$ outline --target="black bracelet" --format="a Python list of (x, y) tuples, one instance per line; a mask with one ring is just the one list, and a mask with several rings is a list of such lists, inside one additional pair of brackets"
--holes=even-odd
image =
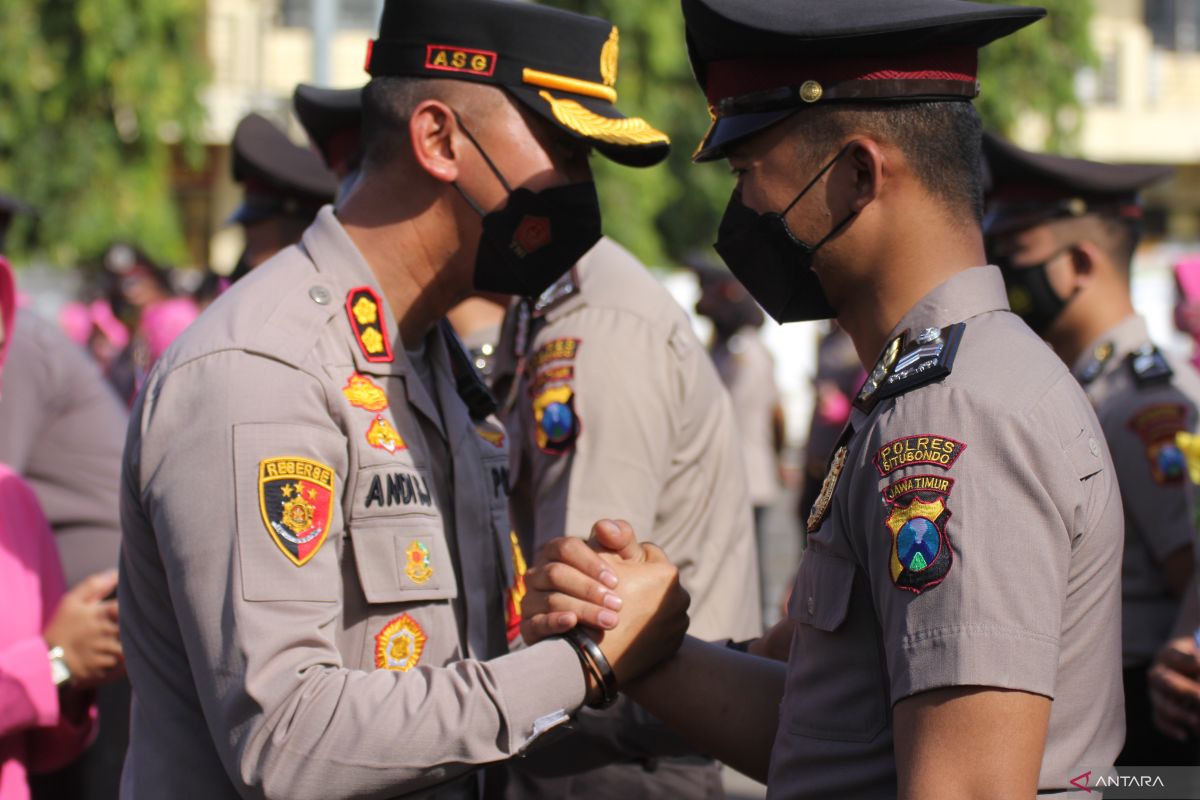
[(579, 628), (574, 628), (565, 634), (566, 639), (574, 645), (581, 659), (600, 685), (602, 692), (602, 697), (598, 703), (587, 704), (594, 709), (604, 709), (613, 705), (618, 698), (619, 688), (615, 674), (610, 664), (597, 643)]

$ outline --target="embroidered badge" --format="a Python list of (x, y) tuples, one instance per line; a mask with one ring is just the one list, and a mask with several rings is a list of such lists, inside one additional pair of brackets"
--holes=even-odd
[(1180, 431), (1176, 436), (1176, 444), (1185, 457), (1190, 478), (1194, 484), (1200, 484), (1200, 436)]
[(394, 506), (407, 507), (419, 506), (429, 508), (434, 507), (434, 501), (425, 478), (415, 473), (395, 472), (386, 476), (374, 475), (368, 490), (364, 505), (367, 510), (374, 506), (389, 508)]
[(932, 465), (947, 470), (951, 468), (966, 448), (966, 444), (943, 436), (923, 434), (893, 440), (880, 448), (874, 458), (873, 462), (880, 475), (884, 477), (904, 467), (916, 465)]
[(953, 563), (953, 552), (946, 528), (951, 515), (946, 504), (953, 481), (937, 476), (924, 475), (909, 477), (884, 489), (883, 495), (891, 511), (885, 522), (891, 536), (890, 577), (897, 588), (919, 594), (941, 583), (947, 575)]
[(574, 411), (574, 397), (571, 388), (567, 386), (559, 386), (546, 389), (534, 397), (533, 406), (535, 422), (535, 437), (538, 448), (543, 452), (552, 455), (561, 455), (568, 451), (577, 437), (579, 429), (579, 422)]
[(445, 45), (437, 45), (429, 44), (427, 48), (425, 67), (430, 70), (465, 73), (483, 76), (493, 76), (498, 59), (497, 53), (492, 51), (471, 49)]
[(1139, 410), (1128, 422), (1128, 428), (1144, 442), (1153, 480), (1162, 486), (1181, 482), (1188, 466), (1186, 457), (1177, 444), (1177, 434), (1188, 430), (1186, 405), (1181, 404), (1156, 404)]
[(826, 518), (833, 495), (844, 467), (848, 451), (847, 446), (843, 445), (836, 450), (827, 473), (822, 484), (819, 495), (810, 512), (807, 522), (807, 529), (809, 533), (815, 533), (821, 526)]
[(371, 287), (357, 287), (348, 293), (346, 301), (347, 315), (357, 341), (367, 361), (375, 363), (385, 363), (393, 361), (393, 357), (390, 339), (385, 334), (387, 327), (383, 318), (382, 304), (379, 297)]
[(503, 449), (505, 444), (506, 438), (505, 433), (501, 430), (495, 430), (481, 426), (476, 427), (477, 432), (482, 439), (497, 449)]
[(515, 232), (510, 247), (518, 257), (523, 258), (543, 248), (551, 243), (553, 239), (551, 222), (547, 217), (525, 216), (519, 224)]
[(405, 574), (415, 583), (419, 585), (427, 582), (433, 575), (434, 571), (432, 566), (430, 550), (424, 542), (412, 541), (406, 549), (406, 559)]
[(366, 432), (366, 440), (372, 447), (384, 450), (392, 454), (407, 449), (407, 445), (399, 434), (387, 420), (378, 414)]
[(346, 386), (342, 390), (345, 397), (353, 406), (374, 412), (384, 411), (388, 406), (388, 401), (385, 392), (368, 377), (355, 373), (348, 378)]
[(516, 533), (510, 531), (514, 572), (514, 582), (507, 592), (506, 616), (507, 626), (507, 641), (511, 644), (515, 641), (520, 632), (520, 625), (522, 620), (521, 607), (523, 599), (526, 594), (525, 575), (528, 568)]
[(426, 635), (422, 628), (409, 614), (405, 613), (389, 622), (376, 636), (376, 657), (375, 662), (377, 668), (406, 672), (418, 665), (427, 639)]
[(314, 556), (326, 540), (332, 517), (334, 481), (334, 471), (327, 465), (304, 458), (292, 457), (263, 459), (259, 469), (259, 495), (261, 515), (268, 532), (282, 552), (297, 566), (302, 566)]
[(563, 338), (549, 341), (536, 352), (532, 360), (532, 366), (535, 371), (541, 371), (544, 366), (556, 361), (573, 361), (576, 357), (582, 340), (573, 338)]
[(550, 384), (559, 383), (568, 383), (574, 380), (575, 374), (575, 370), (573, 365), (566, 365), (564, 366), (551, 366), (537, 373), (532, 384), (531, 391), (537, 393)]

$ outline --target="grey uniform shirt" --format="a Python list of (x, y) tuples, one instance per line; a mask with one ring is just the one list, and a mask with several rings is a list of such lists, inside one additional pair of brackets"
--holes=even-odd
[(1125, 510), (1125, 544), (1122, 571), (1123, 662), (1126, 667), (1146, 666), (1169, 636), (1181, 601), (1171, 594), (1161, 563), (1164, 558), (1195, 543), (1194, 502), (1185, 460), (1174, 439), (1178, 431), (1195, 431), (1200, 397), (1200, 379), (1188, 363), (1161, 355), (1151, 342), (1144, 320), (1132, 315), (1104, 335), (1081, 355), (1074, 369), (1096, 411), (1112, 454)]
[[(927, 690), (960, 686), (998, 687), (1040, 694), (1054, 699), (1039, 785), (1042, 792), (1069, 790), (1076, 766), (1110, 766), (1122, 744), (1124, 730), (1118, 628), (1122, 514), (1116, 480), (1097, 420), (1081, 389), (1060, 360), (1008, 308), (1004, 286), (997, 269), (983, 266), (955, 275), (920, 301), (896, 328), (906, 343), (872, 375), (851, 418), (846, 448), (835, 451), (826, 515), (817, 513), (788, 608), (796, 626), (769, 781), (771, 798), (887, 798), (897, 793), (892, 718), (895, 703)], [(939, 380), (921, 377), (950, 351), (958, 341), (952, 372)]]
[(758, 329), (745, 328), (711, 353), (716, 369), (730, 395), (746, 470), (750, 500), (753, 507), (770, 507), (778, 492), (779, 476), (774, 441), (774, 412), (781, 399), (775, 376), (775, 362)]
[(499, 375), (516, 373), (516, 385), (509, 390), (508, 422), (522, 435), (514, 466), (514, 515), (521, 538), (537, 547), (561, 535), (587, 537), (597, 518), (628, 519), (641, 540), (661, 545), (679, 568), (682, 583), (691, 595), (691, 634), (706, 639), (745, 639), (761, 634), (756, 549), (744, 464), (731, 402), (706, 351), (693, 332), (685, 312), (632, 254), (605, 238), (549, 293), (543, 308), (534, 311), (524, 348), (518, 345), (518, 309), (510, 313), (499, 349), (511, 359), (496, 367)]
[(498, 423), (473, 423), (455, 390), (445, 342), (434, 334), (425, 341), (437, 397), (431, 397), (409, 363), (372, 273), (328, 207), (295, 247), (287, 249), (224, 295), (176, 342), (156, 367), (133, 413), (123, 478), (122, 635), (133, 690), (132, 733), (121, 790), (124, 798), (384, 798), (428, 790), (428, 796), (475, 798), (479, 789), (470, 768), (512, 756), (582, 702), (585, 690), (581, 666), (571, 646), (556, 639), (505, 656), (503, 602), (512, 575), (504, 475), (508, 457)]
[(54, 325), (25, 310), (18, 311), (5, 369), (5, 383), (0, 399), (0, 461), (10, 466), (31, 484), (55, 534), (68, 586), (73, 586), (88, 575), (116, 567), (120, 545), (119, 494), (121, 456), (128, 413), (101, 374), (96, 364)]

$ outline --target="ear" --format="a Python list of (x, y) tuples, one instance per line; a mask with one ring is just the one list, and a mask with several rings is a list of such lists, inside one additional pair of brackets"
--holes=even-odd
[(1088, 241), (1084, 240), (1071, 247), (1067, 252), (1071, 265), (1073, 286), (1080, 290), (1085, 288), (1098, 278), (1098, 266), (1103, 258), (1103, 254), (1096, 245)]
[(854, 213), (860, 213), (880, 196), (885, 179), (885, 156), (879, 144), (872, 139), (855, 139), (847, 144), (844, 160), (849, 186), (849, 210)]
[(457, 133), (458, 129), (457, 121), (452, 110), (442, 102), (433, 99), (421, 102), (410, 117), (408, 128), (414, 159), (434, 179), (451, 184), (458, 179), (460, 167)]

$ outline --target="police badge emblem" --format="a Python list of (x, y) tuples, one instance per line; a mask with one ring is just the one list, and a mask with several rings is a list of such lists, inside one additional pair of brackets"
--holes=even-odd
[(376, 644), (375, 663), (377, 668), (405, 672), (414, 668), (419, 662), (428, 637), (420, 626), (409, 614), (405, 613), (389, 622), (376, 636)]
[(953, 552), (946, 529), (951, 514), (946, 505), (954, 480), (934, 475), (919, 475), (903, 479), (887, 487), (882, 494), (891, 511), (885, 522), (891, 536), (890, 576), (896, 588), (919, 594), (940, 584), (949, 573), (953, 560)]
[(281, 457), (262, 460), (259, 470), (259, 488), (260, 510), (267, 531), (283, 553), (297, 566), (302, 566), (313, 558), (326, 540), (332, 519), (334, 484), (334, 471), (325, 464), (299, 457)]

